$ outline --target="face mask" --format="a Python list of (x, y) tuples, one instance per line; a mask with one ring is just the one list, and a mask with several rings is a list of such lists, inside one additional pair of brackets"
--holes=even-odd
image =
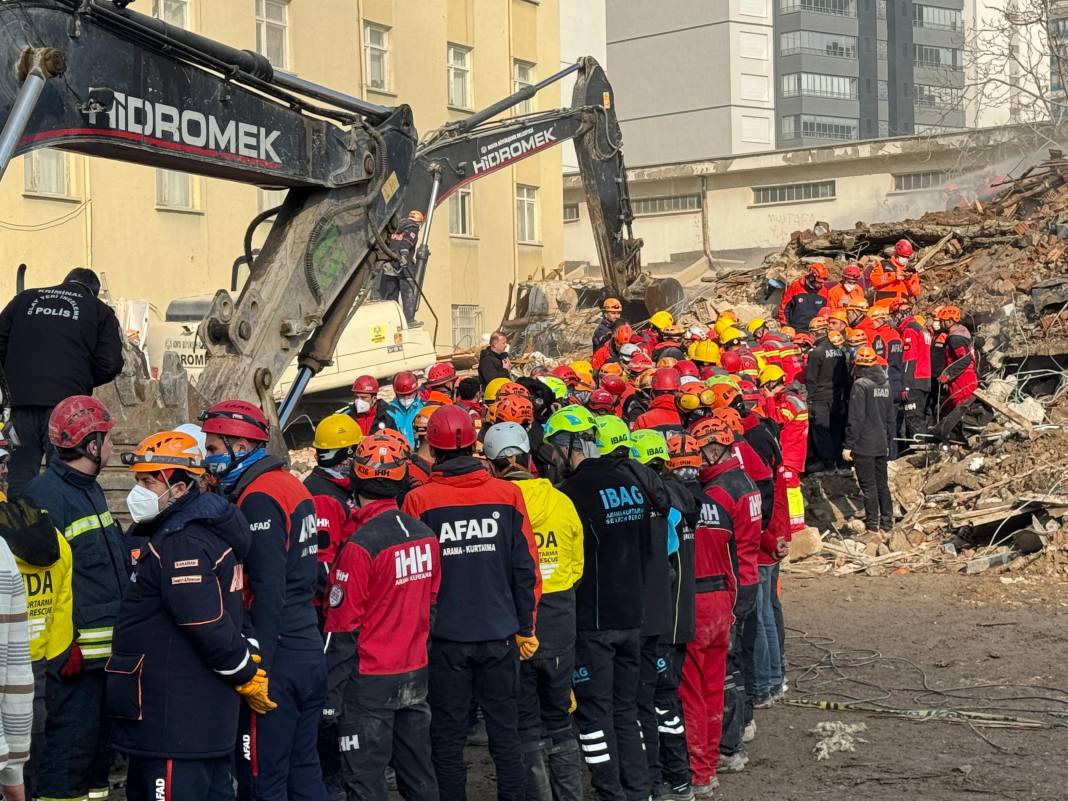
[(698, 468), (688, 467), (683, 468), (679, 468), (673, 471), (674, 476), (680, 481), (685, 482), (692, 482), (697, 480), (699, 471)]
[(399, 403), (402, 407), (406, 409), (410, 408), (413, 404), (415, 400), (414, 396), (407, 396), (398, 398)]
[(220, 475), (226, 473), (233, 461), (228, 453), (220, 453), (205, 457), (204, 462), (206, 468), (212, 475)]
[(135, 484), (128, 495), (126, 501), (131, 517), (135, 523), (150, 521), (160, 514), (160, 501), (162, 496), (157, 496), (155, 492), (140, 484)]
[(600, 458), (600, 452), (595, 441), (587, 440), (585, 439), (580, 441), (580, 449), (585, 459)]
[(367, 400), (361, 399), (357, 399), (355, 402), (355, 409), (357, 413), (362, 414), (368, 412), (371, 408), (370, 404)]
[(851, 292), (858, 286), (855, 282), (849, 281), (844, 281), (843, 284), (846, 291)]

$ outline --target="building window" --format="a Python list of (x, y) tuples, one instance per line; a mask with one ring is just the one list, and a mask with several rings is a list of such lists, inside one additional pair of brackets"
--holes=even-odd
[(959, 107), (962, 99), (962, 90), (954, 87), (916, 84), (914, 88), (915, 105), (920, 107), (946, 109)]
[(877, 80), (877, 98), (884, 101), (888, 100), (888, 82), (884, 80)]
[(448, 104), (453, 107), (468, 109), (472, 107), (471, 76), (471, 49), (460, 45), (448, 44)]
[(32, 151), (24, 157), (24, 191), (29, 194), (72, 197), (70, 164), (68, 155), (61, 151), (49, 149)]
[(196, 201), (194, 189), (194, 177), (188, 174), (171, 170), (157, 169), (156, 174), (156, 205), (161, 208), (187, 210), (192, 210), (196, 208)]
[(274, 67), (283, 70), (288, 69), (287, 20), (287, 0), (256, 0), (257, 44), (257, 52), (266, 57)]
[(565, 203), (563, 207), (563, 220), (565, 223), (578, 221), (580, 219), (579, 204), (577, 203)]
[(962, 65), (961, 50), (957, 48), (946, 48), (927, 45), (913, 44), (913, 59), (914, 65), (922, 67), (940, 67), (960, 69)]
[[(532, 85), (534, 82), (534, 72), (535, 64), (520, 60), (513, 60), (513, 93)], [(528, 114), (534, 112), (533, 98), (529, 98), (521, 103), (514, 107), (514, 113), (518, 115)]]
[(683, 212), (701, 210), (701, 197), (699, 193), (693, 195), (671, 196), (632, 199), (631, 204), (633, 213), (637, 216), (645, 216), (677, 212)]
[(857, 78), (804, 72), (781, 75), (781, 96), (786, 97), (802, 96), (840, 99), (857, 99)]
[(856, 17), (856, 5), (855, 0), (780, 0), (780, 13), (807, 12), (821, 13)]
[(153, 16), (169, 24), (185, 29), (189, 29), (188, 6), (188, 0), (153, 0)]
[(480, 340), (481, 332), (482, 308), (476, 305), (461, 304), (452, 306), (452, 320), (453, 344), (455, 349), (461, 350), (474, 348)]
[(390, 39), (390, 28), (364, 21), (364, 68), (368, 87), (375, 90), (384, 91), (390, 91), (389, 47)]
[(857, 39), (853, 36), (841, 34), (832, 34), (809, 31), (795, 31), (780, 34), (780, 55), (808, 54), (839, 58), (856, 58), (857, 52)]
[(1049, 36), (1053, 39), (1063, 39), (1068, 38), (1068, 17), (1059, 17), (1061, 18), (1051, 19), (1048, 24)]
[(474, 236), (473, 217), (473, 210), (472, 206), (473, 198), (471, 187), (464, 186), (455, 190), (449, 197), (449, 234), (459, 236)]
[(893, 175), (894, 183), (894, 190), (900, 192), (927, 190), (940, 187), (946, 182), (947, 174), (942, 171), (926, 171), (921, 172)]
[(835, 181), (826, 181), (759, 187), (753, 187), (753, 205), (768, 205), (812, 200), (833, 199), (836, 195)]
[(913, 4), (913, 26), (918, 27), (963, 32), (963, 26), (962, 15), (960, 10)]
[(855, 140), (859, 138), (859, 125), (856, 119), (814, 115), (790, 115), (782, 118), (781, 123), (783, 139), (794, 139), (800, 137), (805, 137), (840, 140)]
[(519, 242), (532, 243), (538, 242), (537, 214), (537, 188), (532, 186), (516, 185), (516, 194), (517, 238)]

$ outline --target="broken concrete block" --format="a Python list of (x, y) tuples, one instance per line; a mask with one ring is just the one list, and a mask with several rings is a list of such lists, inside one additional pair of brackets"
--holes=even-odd
[(789, 561), (794, 562), (818, 554), (822, 548), (822, 538), (818, 529), (811, 527), (806, 528), (794, 534), (790, 543)]
[(977, 574), (983, 572), (992, 567), (1007, 564), (1019, 555), (1018, 552), (1013, 551), (1003, 552), (970, 560), (965, 564), (964, 573), (968, 575)]
[(1008, 407), (1034, 424), (1041, 424), (1045, 418), (1045, 409), (1041, 403), (1035, 398), (1031, 397), (1026, 397), (1022, 401), (1014, 403), (1009, 403)]
[(889, 547), (892, 552), (898, 552), (910, 550), (912, 546), (904, 532), (900, 531), (894, 531), (891, 535), (889, 542)]

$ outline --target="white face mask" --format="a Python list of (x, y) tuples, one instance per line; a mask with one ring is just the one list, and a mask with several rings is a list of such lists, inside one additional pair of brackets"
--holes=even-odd
[(415, 400), (415, 396), (406, 396), (398, 398), (398, 400), (401, 406), (406, 409), (411, 407)]
[(355, 409), (357, 413), (361, 414), (365, 413), (369, 411), (371, 407), (369, 401), (362, 399), (356, 399), (355, 404)]
[(135, 484), (128, 495), (126, 501), (131, 517), (135, 523), (150, 521), (159, 515), (161, 496), (157, 496), (155, 492), (140, 484)]
[(843, 283), (844, 287), (847, 291), (851, 292), (858, 286), (856, 282), (849, 280), (844, 280)]

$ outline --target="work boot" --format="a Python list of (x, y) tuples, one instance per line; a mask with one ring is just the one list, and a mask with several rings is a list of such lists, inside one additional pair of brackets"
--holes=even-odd
[(582, 801), (584, 784), (583, 770), (577, 741), (572, 737), (551, 746), (547, 753), (550, 784), (554, 801)]
[[(755, 709), (765, 709), (773, 707), (776, 701), (775, 695), (772, 692), (767, 695), (761, 696), (755, 701), (753, 705)], [(743, 743), (744, 741), (744, 734), (743, 736)]]
[(693, 785), (692, 789), (694, 801), (709, 801), (715, 797), (714, 791), (718, 788), (719, 784), (717, 777), (712, 777), (708, 784), (698, 785)]
[(883, 519), (880, 523), (880, 527), (883, 532), (890, 532), (894, 529), (894, 524), (892, 519)]
[(742, 741), (744, 743), (752, 742), (755, 738), (757, 729), (755, 720), (748, 722), (743, 732)]
[(668, 783), (660, 783), (654, 790), (652, 796), (652, 801), (694, 801), (695, 795), (694, 791), (689, 782), (674, 786)]
[(525, 801), (552, 801), (552, 795), (545, 753), (542, 740), (522, 744), (522, 760), (526, 778), (524, 797)]
[(721, 753), (718, 760), (717, 773), (739, 773), (743, 771), (748, 763), (749, 758), (747, 753), (744, 748), (733, 754), (727, 755)]

